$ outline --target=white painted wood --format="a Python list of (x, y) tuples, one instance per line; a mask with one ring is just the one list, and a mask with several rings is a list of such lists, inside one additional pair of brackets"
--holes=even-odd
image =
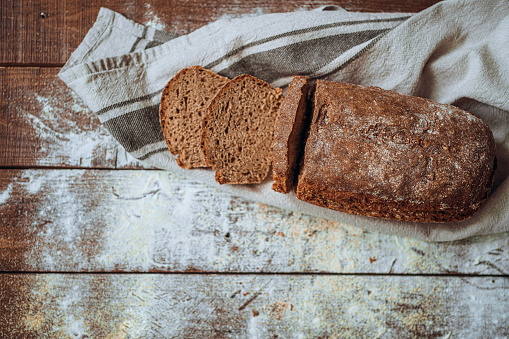
[(177, 272), (191, 271), (210, 272), (299, 272), (445, 274), (449, 273), (507, 275), (509, 271), (509, 237), (505, 235), (481, 237), (454, 243), (431, 243), (364, 231), (350, 226), (283, 210), (237, 198), (197, 182), (163, 171), (126, 170), (118, 171), (84, 170), (0, 170), (0, 216), (5, 227), (0, 230), (0, 270), (58, 271), (114, 271), (143, 272), (154, 271)]
[(126, 275), (122, 274), (90, 275), (57, 274), (19, 275), (0, 275), (1, 297), (0, 336), (18, 334), (64, 338), (334, 338), (501, 338), (509, 336), (509, 284), (507, 278), (467, 277), (363, 276), (216, 275), (146, 274)]

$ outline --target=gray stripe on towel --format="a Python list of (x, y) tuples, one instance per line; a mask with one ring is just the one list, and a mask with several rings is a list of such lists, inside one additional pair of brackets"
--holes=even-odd
[(353, 25), (357, 25), (367, 23), (385, 22), (398, 21), (402, 21), (407, 19), (411, 16), (404, 16), (406, 17), (401, 17), (382, 19), (376, 19), (353, 21), (331, 23), (287, 32), (259, 40), (253, 42), (242, 46), (236, 49), (231, 51), (223, 56), (208, 64), (203, 67), (209, 69), (219, 64), (223, 61), (238, 53), (244, 49), (259, 45), (284, 37), (317, 31), (330, 28), (337, 27)]
[[(390, 29), (381, 29), (379, 30), (368, 30), (320, 38), (287, 45), (275, 49), (254, 54), (246, 57), (223, 70), (221, 74), (231, 78), (244, 73), (252, 74), (266, 81), (271, 82), (281, 77), (289, 76), (293, 74), (311, 74), (333, 60), (338, 55), (360, 44), (382, 35)], [(105, 122), (105, 126), (110, 132), (123, 146), (128, 152), (132, 152), (152, 143), (164, 140), (159, 121), (159, 105), (153, 105), (141, 109), (129, 112)], [(305, 32), (350, 24), (359, 24), (365, 22), (375, 22), (405, 20), (409, 17), (358, 21), (354, 22), (344, 22), (318, 26), (302, 30), (288, 32), (283, 35), (299, 34)], [(163, 89), (153, 93), (114, 104), (100, 110), (96, 113), (100, 115), (111, 110), (123, 107), (133, 103), (150, 99), (161, 93)], [(283, 36), (279, 35), (248, 44), (239, 49), (245, 48), (279, 38)], [(137, 135), (140, 130), (146, 131), (143, 136)], [(348, 63), (357, 57), (359, 53), (346, 63)], [(233, 51), (227, 55), (234, 55)], [(308, 62), (314, 60), (313, 64)], [(140, 158), (148, 156), (146, 154)]]
[(134, 103), (146, 100), (151, 99), (155, 96), (162, 93), (163, 89), (161, 89), (157, 91), (143, 96), (131, 99), (117, 103), (114, 104), (106, 107), (96, 112), (97, 116), (105, 113), (111, 110), (123, 107), (124, 106)]
[(369, 30), (330, 36), (304, 41), (249, 55), (231, 65), (219, 73), (224, 76), (232, 78), (242, 74), (253, 74), (261, 79), (270, 83), (280, 78), (299, 74), (303, 75), (312, 74), (331, 62), (343, 53), (358, 45), (366, 42), (389, 30), (390, 29), (381, 29), (379, 30)]
[(124, 147), (127, 152), (132, 152), (137, 150), (146, 145), (164, 140), (162, 131), (159, 120), (159, 105), (154, 105), (152, 106), (148, 106), (141, 109), (129, 112), (123, 115), (109, 120), (104, 123), (104, 125), (109, 131), (120, 143)]
[(345, 67), (356, 59), (362, 54), (372, 47), (386, 34), (387, 34), (387, 31), (377, 36), (364, 47), (353, 56), (349, 59), (343, 63), (337, 66), (337, 67), (327, 74), (321, 76), (325, 76), (329, 74), (332, 74), (340, 70)]
[(180, 35), (177, 34), (172, 32), (156, 30), (154, 34), (153, 40), (148, 43), (145, 47), (145, 50), (148, 49), (158, 46), (171, 40), (180, 36)]
[(153, 39), (162, 42), (166, 42), (171, 40), (180, 36), (179, 34), (173, 32), (158, 30), (156, 30), (154, 34), (154, 35)]
[[(266, 81), (271, 82), (271, 79), (278, 78), (266, 73), (270, 72), (262, 71), (266, 64), (262, 59), (266, 59), (272, 61), (271, 57), (275, 54), (278, 59), (284, 59), (284, 55), (291, 56), (295, 49), (308, 50), (308, 55), (313, 54), (313, 49), (322, 51), (326, 55), (324, 60), (329, 60), (331, 57), (327, 51), (338, 51), (338, 47), (343, 52), (353, 47), (352, 43), (355, 41), (360, 44), (372, 38), (367, 39), (366, 36), (377, 35), (372, 32), (385, 33), (388, 29), (373, 31), (362, 31), (339, 35), (346, 41), (338, 43), (338, 46), (331, 46), (329, 43), (336, 41), (334, 36), (305, 41), (298, 43), (285, 46), (272, 50), (258, 53), (247, 57), (230, 66), (219, 73), (223, 75), (232, 78), (243, 73), (242, 72), (254, 75)], [(131, 99), (108, 106), (96, 112), (97, 115), (101, 115), (113, 109), (115, 109), (137, 102), (150, 99), (156, 95), (161, 94), (163, 89), (157, 91), (137, 98)], [(282, 65), (286, 71), (274, 70), (272, 68), (271, 72), (277, 72), (283, 76), (288, 76), (294, 74), (307, 74), (311, 73), (310, 68), (305, 66), (300, 61), (302, 71), (293, 71), (296, 69), (293, 64)], [(321, 48), (314, 47), (309, 49), (308, 41), (321, 42), (326, 44)], [(309, 61), (320, 57), (320, 54), (306, 57)], [(253, 62), (258, 61), (257, 65), (250, 65), (251, 61), (247, 61), (250, 57), (254, 58)], [(318, 63), (323, 66), (328, 62), (325, 61)], [(358, 39), (355, 35), (359, 35)], [(266, 57), (262, 57), (265, 53)]]
[(129, 53), (133, 53), (136, 49), (137, 46), (141, 40), (145, 38), (148, 30), (148, 26), (144, 26), (144, 28), (141, 36), (137, 38), (135, 42), (131, 48)]

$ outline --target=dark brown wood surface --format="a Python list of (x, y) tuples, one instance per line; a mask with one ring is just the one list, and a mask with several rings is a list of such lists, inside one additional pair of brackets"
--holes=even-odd
[(56, 0), (39, 2), (35, 1), (23, 0), (19, 1), (0, 1), (0, 40), (2, 44), (0, 51), (0, 65), (63, 65), (82, 40), (94, 22), (101, 7), (107, 7), (141, 23), (155, 19), (168, 30), (182, 34), (186, 34), (224, 15), (233, 16), (249, 14), (307, 10), (326, 4), (336, 4), (348, 10), (379, 12), (418, 12), (434, 4), (438, 0), (416, 0), (412, 1), (402, 0), (387, 1), (381, 0), (344, 0), (336, 1), (300, 0), (286, 1), (252, 0), (248, 1), (228, 0), (215, 1), (211, 0), (161, 0), (141, 1), (137, 0), (127, 1), (91, 1), (87, 0), (71, 1)]
[[(54, 337), (58, 338), (223, 337), (359, 337), (400, 338), (433, 337), (453, 338), (509, 336), (507, 311), (509, 307), (509, 239), (508, 235), (484, 236), (451, 243), (431, 243), (370, 232), (350, 226), (279, 209), (237, 198), (192, 180), (166, 172), (148, 168), (131, 157), (119, 146), (81, 100), (58, 79), (57, 73), (95, 21), (100, 7), (110, 8), (138, 22), (184, 35), (218, 18), (308, 9), (320, 6), (325, 2), (297, 0), (282, 3), (264, 0), (233, 1), (74, 1), (66, 0), (38, 2), (26, 1), (0, 1), (0, 240), (0, 338)], [(405, 1), (344, 0), (327, 2), (354, 11), (393, 12), (417, 12), (435, 4), (436, 0)]]
[(98, 119), (82, 102), (57, 76), (60, 68), (52, 67), (2, 67), (0, 71), (0, 108), (2, 112), (0, 116), (0, 167), (36, 168), (41, 167), (94, 168), (141, 168), (140, 164), (133, 159), (127, 160), (125, 151), (121, 147), (100, 123)]

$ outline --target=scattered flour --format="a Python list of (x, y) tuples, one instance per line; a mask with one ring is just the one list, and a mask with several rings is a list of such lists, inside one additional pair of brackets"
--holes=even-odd
[(62, 313), (63, 318), (64, 322), (68, 327), (67, 331), (71, 336), (71, 338), (78, 338), (80, 339), (86, 337), (86, 334), (84, 330), (84, 319), (81, 317), (77, 319), (76, 315), (73, 311), (80, 306), (79, 305), (83, 303), (83, 292), (82, 287), (76, 282), (69, 291), (64, 296), (64, 298), (58, 301), (58, 305), (59, 309)]
[[(151, 4), (145, 4), (144, 20), (142, 23), (147, 26), (159, 30), (166, 30), (168, 26), (166, 26), (158, 15), (153, 12)], [(263, 7), (256, 7), (249, 13), (225, 13), (213, 20), (228, 20), (242, 18), (254, 17), (270, 13), (269, 12), (268, 9)], [(186, 22), (173, 22), (171, 26), (176, 26), (177, 29), (182, 27), (188, 23)], [(300, 7), (294, 11), (305, 11), (310, 9), (305, 7)]]
[[(88, 268), (87, 249), (82, 244), (84, 235), (92, 235), (90, 228), (84, 221), (83, 216), (89, 212), (83, 202), (83, 194), (76, 190), (75, 183), (80, 181), (86, 170), (50, 170), (46, 171), (34, 170), (24, 170), (16, 180), (18, 187), (15, 188), (26, 192), (25, 196), (38, 195), (36, 211), (29, 219), (34, 232), (34, 238), (37, 242), (26, 253), (26, 264), (36, 269), (44, 268), (48, 270), (57, 269), (63, 270), (71, 268), (63, 266), (72, 262), (73, 268), (77, 268), (74, 263), (79, 263), (80, 269)], [(68, 256), (71, 252), (73, 256), (71, 260)]]
[[(295, 213), (290, 215), (261, 204), (249, 203), (165, 171), (115, 171), (120, 173), (94, 176), (91, 171), (75, 170), (24, 170), (7, 190), (24, 189), (28, 196), (38, 193), (40, 201), (29, 220), (33, 222), (33, 238), (39, 240), (26, 255), (25, 262), (33, 264), (34, 269), (51, 270), (123, 270), (140, 272), (155, 270), (183, 271), (192, 268), (214, 271), (272, 271), (353, 271), (348, 265), (350, 259), (357, 264), (355, 272), (378, 272), (374, 265), (381, 265), (386, 273), (389, 268), (382, 255), (377, 255), (378, 248), (394, 249), (382, 253), (392, 261), (396, 257), (403, 267), (399, 272), (440, 272), (440, 262), (445, 268), (464, 267), (465, 256), (447, 248), (455, 245), (430, 243), (371, 233)], [(33, 289), (31, 299), (53, 300), (56, 307), (41, 320), (54, 325), (55, 332), (67, 337), (82, 338), (93, 334), (98, 317), (90, 312), (90, 300), (101, 296), (101, 311), (113, 315), (100, 318), (101, 324), (132, 337), (144, 337), (154, 328), (153, 324), (173, 323), (170, 329), (160, 329), (164, 334), (156, 337), (178, 336), (182, 330), (196, 325), (195, 319), (211, 319), (219, 306), (236, 310), (258, 291), (264, 292), (244, 310), (248, 316), (241, 321), (251, 333), (264, 337), (263, 328), (257, 325), (269, 321), (306, 321), (311, 328), (324, 328), (334, 320), (326, 317), (332, 309), (324, 300), (332, 295), (341, 298), (341, 305), (357, 304), (360, 308), (344, 315), (351, 318), (362, 316), (366, 323), (377, 323), (369, 330), (375, 334), (384, 320), (379, 314), (393, 310), (394, 303), (408, 293), (423, 294), (434, 303), (428, 309), (440, 314), (454, 293), (460, 291), (477, 295), (470, 308), (463, 309), (469, 320), (488, 311), (480, 305), (501, 305), (494, 311), (501, 312), (504, 305), (491, 300), (496, 294), (482, 294), (475, 286), (457, 287), (464, 280), (458, 279), (451, 286), (450, 279), (436, 280), (438, 291), (430, 289), (429, 279), (424, 278), (414, 287), (403, 284), (391, 292), (392, 283), (361, 285), (377, 276), (366, 276), (356, 279), (346, 276), (299, 277), (299, 284), (284, 281), (295, 278), (287, 275), (257, 276), (250, 288), (245, 280), (253, 278), (243, 275), (226, 279), (221, 275), (159, 275), (155, 274), (113, 275), (104, 278), (100, 275), (55, 275), (41, 275), (48, 280), (47, 288)], [(469, 251), (483, 251), (484, 255), (472, 269), (477, 270), (484, 261), (490, 261), (507, 272), (507, 240), (499, 237), (489, 241), (469, 244)], [(368, 285), (372, 296), (369, 302), (381, 301), (380, 305), (366, 308), (367, 303), (359, 303), (354, 292), (368, 290)], [(272, 305), (288, 302), (281, 292), (294, 299), (293, 307), (274, 315)], [(492, 278), (475, 281), (491, 287)], [(320, 315), (315, 324), (306, 314)], [(230, 295), (240, 288), (243, 292), (233, 299)], [(375, 263), (368, 263), (368, 256), (379, 257)], [(388, 306), (383, 303), (390, 296), (395, 298)], [(270, 257), (271, 263), (266, 270), (262, 267)], [(398, 321), (409, 319), (406, 311)], [(260, 314), (253, 318), (251, 310), (257, 310)], [(409, 308), (416, 317), (418, 308)], [(259, 255), (253, 255), (253, 250), (260, 250)], [(182, 317), (183, 313), (197, 316)], [(230, 232), (229, 241), (223, 237)], [(36, 211), (45, 211), (44, 217)], [(232, 245), (239, 247), (232, 252)], [(251, 292), (242, 299), (244, 292)]]
[(59, 164), (64, 164), (72, 166), (91, 166), (98, 155), (97, 153), (103, 151), (112, 162), (116, 152), (112, 139), (103, 128), (100, 128), (99, 122), (94, 120), (91, 112), (87, 109), (76, 95), (72, 95), (71, 110), (68, 103), (62, 103), (62, 96), (57, 94), (50, 97), (46, 97), (34, 92), (35, 99), (41, 106), (40, 114), (36, 115), (29, 112), (22, 112), (28, 126), (32, 128), (38, 141), (40, 155), (38, 161), (44, 164), (54, 165), (56, 160)]
[(240, 18), (253, 17), (259, 16), (268, 13), (266, 9), (259, 7), (257, 7), (254, 12), (248, 13), (235, 13), (237, 14), (226, 13), (222, 15), (219, 18), (219, 20), (228, 20)]
[[(218, 20), (228, 20), (241, 18), (254, 17), (262, 15), (272, 13), (265, 7), (256, 7), (254, 10), (249, 13), (226, 13), (220, 16)], [(308, 11), (312, 8), (302, 6), (292, 11), (296, 12), (299, 11)]]
[(165, 30), (166, 28), (165, 24), (163, 23), (162, 22), (160, 18), (151, 10), (151, 5), (147, 3), (146, 5), (145, 3), (145, 7), (147, 10), (144, 15), (145, 20), (143, 24), (149, 27), (151, 27), (158, 30)]
[(153, 12), (149, 12), (148, 14), (147, 12), (147, 16), (152, 18), (144, 22), (145, 25), (149, 27), (151, 27), (158, 30), (165, 30), (166, 26), (162, 23), (160, 19), (157, 15), (153, 14)]
[[(201, 201), (199, 191), (202, 190), (201, 185), (192, 185), (184, 186), (173, 180), (167, 180), (174, 175), (161, 171), (156, 171), (149, 173), (132, 173), (132, 180), (139, 183), (146, 183), (141, 189), (134, 191), (122, 185), (116, 185), (112, 187), (110, 206), (119, 206), (105, 212), (105, 218), (108, 222), (108, 227), (105, 231), (103, 251), (97, 258), (98, 263), (103, 267), (111, 268), (118, 267), (147, 271), (151, 269), (162, 269), (185, 270), (188, 266), (193, 255), (198, 251), (201, 258), (215, 259), (213, 234), (203, 233), (201, 238), (193, 237), (194, 225), (201, 225), (205, 222), (199, 219), (206, 218), (207, 222), (206, 227), (216, 223), (213, 216), (204, 215), (201, 208), (195, 208), (200, 204), (206, 208), (217, 209), (212, 206), (218, 203), (218, 199), (214, 198), (207, 202)], [(222, 205), (227, 205), (229, 200), (225, 199)]]
[(71, 91), (72, 99), (73, 97), (72, 106), (72, 111), (75, 113), (90, 113), (90, 110), (83, 102), (74, 91)]
[[(0, 195), (0, 202), (4, 203), (8, 201), (12, 191), (24, 191), (28, 199), (37, 194), (37, 203), (28, 221), (37, 242), (27, 251), (25, 262), (35, 269), (118, 270), (147, 272), (153, 270), (184, 271), (190, 269), (245, 271), (284, 271), (315, 270), (327, 272), (366, 272), (425, 273), (453, 270), (482, 274), (496, 273), (495, 269), (508, 272), (509, 238), (496, 237), (488, 241), (471, 242), (468, 258), (457, 256), (457, 250), (451, 250), (448, 244), (431, 244), (417, 240), (366, 232), (357, 228), (299, 214), (286, 212), (261, 204), (249, 203), (204, 185), (165, 171), (119, 171), (111, 172), (80, 170), (24, 170)], [(371, 244), (380, 244), (392, 250), (378, 254)], [(375, 263), (368, 262), (369, 257), (378, 257)]]
[[(480, 337), (488, 330), (494, 334), (507, 321), (506, 310), (509, 299), (504, 291), (504, 281), (500, 277), (494, 285), (499, 291), (486, 293), (476, 288), (476, 283), (491, 282), (492, 277), (431, 279), (427, 277), (341, 276), (305, 275), (298, 277), (287, 275), (216, 275), (144, 274), (72, 275), (51, 274), (37, 276), (37, 283), (26, 298), (37, 311), (43, 309), (44, 313), (24, 317), (26, 326), (29, 319), (37, 319), (40, 325), (49, 326), (54, 337), (89, 338), (105, 337), (105, 333), (111, 338), (142, 338), (195, 337), (198, 332), (204, 338), (228, 330), (235, 337), (267, 338), (275, 331), (284, 333), (285, 337), (306, 338), (327, 335), (333, 337), (412, 337), (418, 328), (420, 333), (442, 333), (444, 339), (451, 336), (445, 329), (454, 327), (456, 337)], [(387, 326), (388, 319), (392, 326)]]
[(30, 127), (33, 131), (36, 154), (35, 159), (37, 165), (62, 165), (84, 167), (121, 167), (137, 165), (143, 167), (141, 163), (126, 153), (118, 143), (100, 123), (96, 117), (76, 94), (69, 89), (52, 88), (48, 89), (52, 95), (48, 96), (38, 93), (32, 93), (28, 97), (34, 101), (36, 109), (24, 110), (20, 107), (19, 115), (25, 120), (25, 125)]
[(0, 195), (0, 204), (3, 204), (7, 202), (10, 197), (11, 192), (12, 192), (13, 185), (11, 182), (7, 187)]

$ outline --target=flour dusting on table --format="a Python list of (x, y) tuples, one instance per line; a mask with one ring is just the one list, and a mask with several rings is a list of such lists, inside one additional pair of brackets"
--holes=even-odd
[(12, 191), (13, 184), (11, 182), (7, 187), (0, 195), (0, 204), (3, 204), (7, 202), (10, 197), (10, 195)]
[(147, 10), (144, 15), (145, 19), (146, 20), (142, 23), (146, 26), (151, 27), (158, 30), (165, 30), (166, 28), (165, 24), (161, 21), (161, 20), (154, 12), (151, 8), (151, 4), (148, 3), (144, 5)]

